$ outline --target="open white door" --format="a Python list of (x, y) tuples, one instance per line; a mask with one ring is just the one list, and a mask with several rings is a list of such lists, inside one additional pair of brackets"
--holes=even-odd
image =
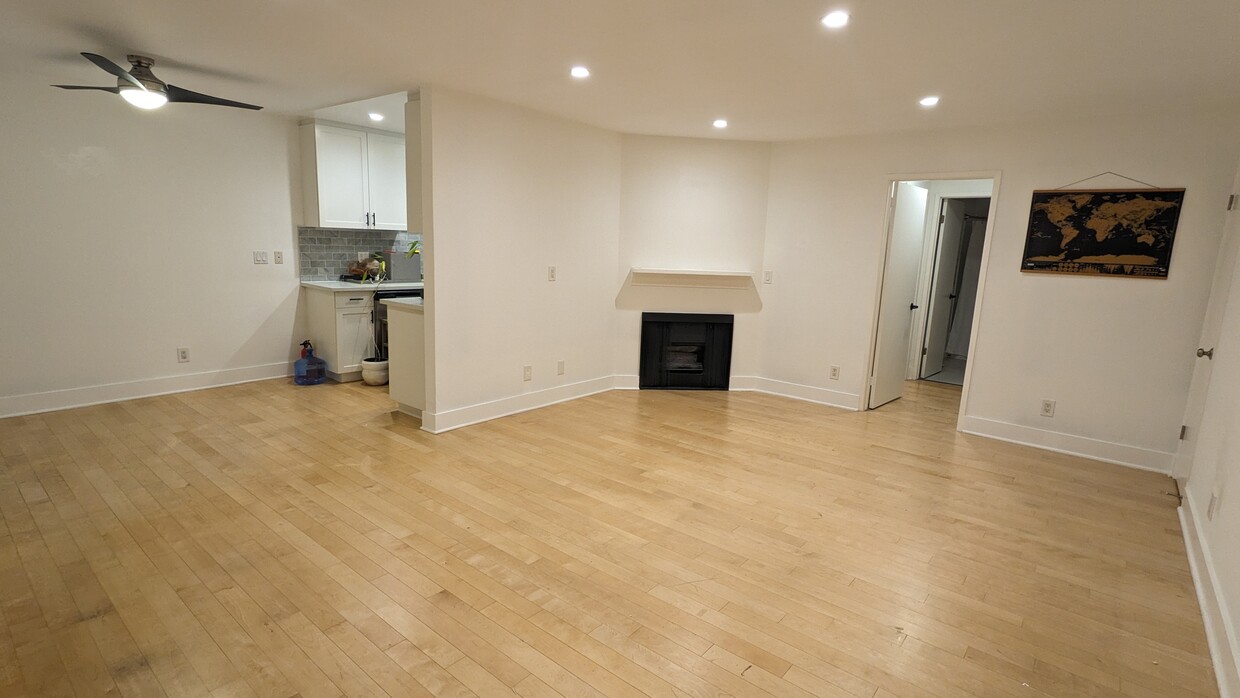
[(897, 186), (895, 207), (889, 236), (883, 275), (871, 386), (867, 407), (872, 409), (900, 397), (903, 389), (910, 348), (911, 318), (924, 239), (925, 215), (928, 193), (927, 189), (901, 181)]
[[(1186, 480), (1183, 490), (1186, 523), (1190, 530), (1189, 559), (1198, 561), (1193, 570), (1214, 660), (1214, 666), (1222, 696), (1240, 696), (1240, 649), (1237, 634), (1240, 624), (1240, 549), (1236, 539), (1240, 526), (1240, 463), (1237, 459), (1237, 438), (1240, 434), (1240, 277), (1234, 246), (1224, 243), (1221, 257), (1231, 252), (1231, 265), (1217, 269), (1214, 289), (1219, 290), (1221, 276), (1227, 292), (1211, 299), (1209, 312), (1221, 305), (1214, 327), (1216, 340), (1203, 348), (1213, 353), (1197, 358), (1197, 374), (1208, 371), (1209, 379), (1203, 387), (1203, 408), (1198, 410), (1199, 430), (1191, 424), (1187, 455), (1182, 447), (1173, 468), (1178, 479)], [(1240, 214), (1230, 214), (1224, 239), (1235, 238)], [(1198, 388), (1195, 374), (1193, 386)]]
[(958, 199), (944, 199), (938, 231), (927, 322), (922, 349), (922, 359), (919, 377), (926, 378), (942, 371), (945, 357), (950, 319), (957, 290), (955, 286), (963, 231), (966, 202)]
[[(1240, 245), (1240, 207), (1236, 207), (1228, 213), (1218, 258), (1209, 302), (1198, 347), (1205, 349), (1214, 348), (1219, 342), (1220, 328), (1233, 280), (1237, 252)], [(1184, 434), (1173, 462), (1172, 475), (1181, 482), (1185, 481), (1191, 473), (1198, 446), (1207, 393), (1215, 363), (1203, 356), (1195, 364), (1183, 423)], [(1240, 190), (1239, 175), (1232, 190)]]

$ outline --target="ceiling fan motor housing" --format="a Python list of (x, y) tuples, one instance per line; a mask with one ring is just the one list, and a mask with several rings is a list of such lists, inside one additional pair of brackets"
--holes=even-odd
[[(166, 84), (155, 76), (151, 70), (154, 60), (148, 57), (130, 54), (126, 59), (133, 65), (128, 73), (152, 91), (166, 92)], [(124, 88), (133, 86), (123, 79), (118, 78), (118, 87)]]

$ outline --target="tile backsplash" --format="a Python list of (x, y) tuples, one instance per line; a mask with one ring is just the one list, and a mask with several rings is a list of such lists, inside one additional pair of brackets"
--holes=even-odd
[(348, 262), (357, 259), (358, 253), (370, 254), (391, 249), (406, 250), (412, 241), (422, 239), (420, 234), (400, 231), (353, 229), (337, 229), (301, 227), (298, 231), (299, 262), (300, 278), (304, 281), (334, 280), (347, 271)]

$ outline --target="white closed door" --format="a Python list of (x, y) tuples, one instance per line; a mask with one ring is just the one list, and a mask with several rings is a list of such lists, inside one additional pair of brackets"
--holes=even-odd
[(368, 154), (367, 159), (369, 191), (369, 210), (371, 214), (372, 227), (391, 230), (408, 230), (405, 146), (405, 140), (399, 137), (370, 133), (368, 137)]
[(965, 202), (957, 199), (944, 199), (940, 221), (930, 297), (927, 310), (928, 316), (923, 346), (920, 378), (929, 377), (942, 371), (946, 352), (950, 319), (957, 290), (955, 286), (959, 261), (965, 211)]
[(360, 131), (321, 125), (316, 127), (316, 150), (320, 220), (319, 226), (329, 228), (369, 228), (367, 192), (368, 185), (367, 148), (367, 133)]
[(925, 219), (928, 190), (902, 181), (898, 186), (884, 267), (870, 391), (867, 407), (872, 409), (899, 398), (902, 394), (909, 358), (913, 307), (925, 235)]

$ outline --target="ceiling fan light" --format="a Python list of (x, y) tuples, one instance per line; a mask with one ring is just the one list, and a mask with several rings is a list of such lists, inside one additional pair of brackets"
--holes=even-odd
[(167, 95), (162, 92), (151, 90), (141, 90), (134, 87), (127, 88), (123, 87), (120, 90), (120, 95), (128, 102), (132, 105), (141, 109), (150, 110), (159, 108), (166, 104), (168, 100)]

